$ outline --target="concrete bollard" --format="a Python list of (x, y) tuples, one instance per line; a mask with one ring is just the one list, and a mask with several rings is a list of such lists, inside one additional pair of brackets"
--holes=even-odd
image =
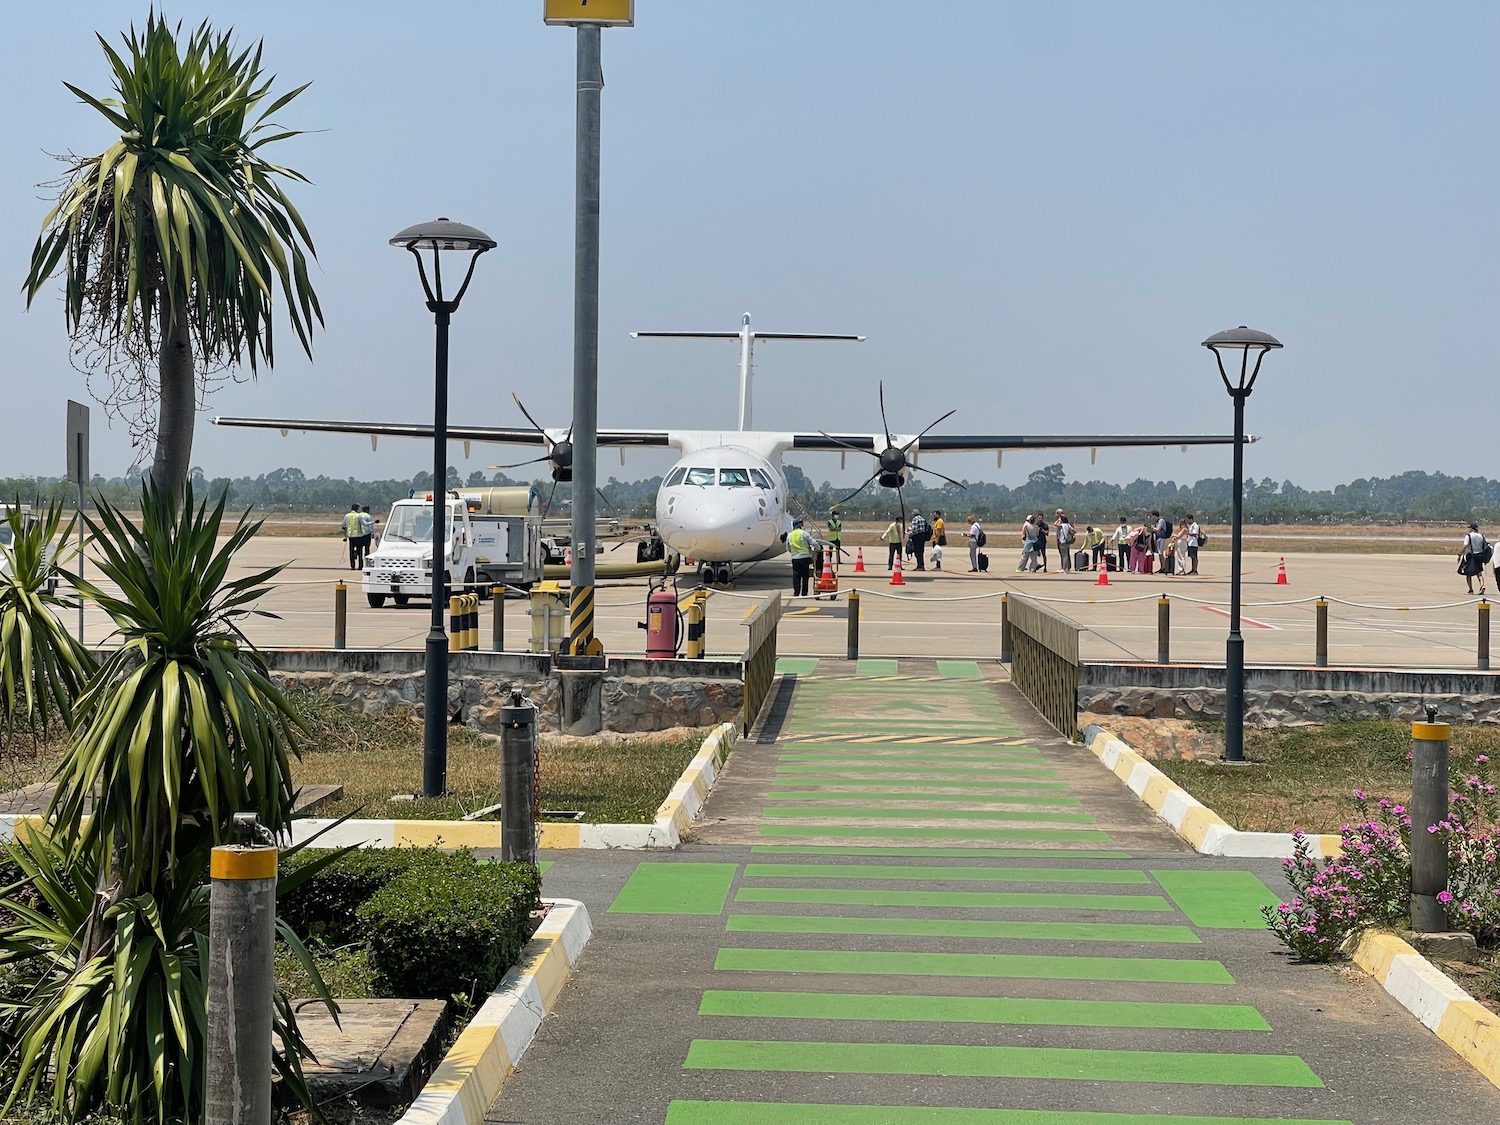
[(347, 646), (347, 613), (348, 607), (347, 592), (347, 585), (341, 581), (335, 584), (334, 625), (333, 649), (338, 650), (344, 650)]
[(524, 699), (520, 690), (512, 687), (510, 702), (501, 708), (501, 857), (503, 861), (535, 863), (537, 858), (537, 814), (539, 801), (535, 707)]
[(273, 963), (275, 937), (278, 848), (257, 843), (260, 826), (256, 815), (242, 812), (234, 817), (236, 829), (244, 835), (244, 844), (212, 848), (207, 987), (204, 1116), (205, 1125), (269, 1125), (272, 1120), (272, 1019), (275, 990)]
[(1449, 808), (1449, 752), (1451, 729), (1449, 724), (1436, 722), (1436, 707), (1427, 706), (1428, 721), (1412, 723), (1412, 783), (1410, 849), (1412, 877), (1411, 892), (1411, 928), (1418, 933), (1446, 932), (1449, 928), (1445, 908), (1436, 896), (1447, 889), (1448, 873), (1447, 842), (1427, 829), (1447, 819)]
[(1159, 597), (1158, 604), (1158, 647), (1157, 660), (1159, 664), (1170, 664), (1170, 598), (1164, 594)]
[(492, 605), (492, 651), (503, 652), (505, 641), (505, 586), (494, 586), (491, 591)]
[(851, 590), (847, 598), (847, 607), (848, 617), (846, 658), (851, 661), (859, 660), (860, 599), (860, 593), (856, 590)]
[(464, 642), (461, 617), (461, 599), (459, 595), (454, 595), (449, 598), (449, 622), (448, 635), (450, 652), (457, 652), (462, 651)]
[(1315, 667), (1328, 667), (1328, 603), (1324, 598), (1320, 597), (1315, 604), (1316, 614), (1315, 641)]
[(1000, 661), (1004, 663), (1010, 663), (1012, 659), (1012, 641), (1011, 628), (1008, 617), (1008, 594), (1002, 593), (1000, 600)]
[(686, 634), (684, 652), (684, 659), (703, 659), (705, 651), (705, 607), (699, 596), (695, 594), (689, 598), (685, 616), (686, 624)]
[(1477, 648), (1477, 669), (1483, 671), (1490, 669), (1490, 606), (1487, 600), (1481, 599), (1478, 605)]

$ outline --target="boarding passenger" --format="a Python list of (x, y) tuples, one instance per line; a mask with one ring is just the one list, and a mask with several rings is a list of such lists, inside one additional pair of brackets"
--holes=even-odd
[(1186, 533), (1186, 543), (1187, 555), (1190, 565), (1189, 575), (1195, 575), (1199, 573), (1198, 564), (1199, 550), (1205, 538), (1196, 514), (1188, 513), (1183, 517)]
[(893, 569), (902, 549), (904, 535), (904, 531), (899, 520), (893, 519), (882, 535), (882, 540), (888, 545), (888, 571)]
[(1477, 522), (1469, 522), (1469, 529), (1460, 548), (1458, 556), (1458, 572), (1466, 578), (1467, 593), (1474, 594), (1473, 579), (1478, 576), (1480, 584), (1478, 594), (1483, 596), (1485, 592), (1484, 564), (1489, 561), (1493, 553), (1485, 537), (1479, 530)]
[(969, 527), (967, 536), (971, 566), (968, 573), (979, 573), (979, 556), (981, 547), (984, 546), (986, 536), (979, 521), (976, 516), (972, 515), (969, 518)]
[(802, 518), (796, 518), (787, 539), (787, 546), (792, 558), (793, 597), (807, 596), (813, 562), (813, 544), (811, 536), (804, 528)]
[(935, 547), (946, 547), (946, 524), (941, 511), (935, 510), (932, 525), (932, 542)]
[(1061, 560), (1061, 567), (1064, 572), (1070, 572), (1073, 568), (1073, 556), (1072, 547), (1076, 540), (1076, 531), (1065, 513), (1059, 509), (1054, 526), (1054, 530), (1059, 553)]
[(925, 563), (924, 554), (927, 543), (931, 536), (931, 527), (919, 509), (913, 513), (908, 531), (911, 545), (911, 552), (915, 560), (915, 570), (920, 571), (925, 571)]
[(1033, 569), (1039, 569), (1044, 573), (1048, 572), (1047, 557), (1047, 549), (1050, 536), (1048, 522), (1046, 516), (1039, 512), (1036, 516), (1036, 521), (1039, 533), (1036, 540), (1036, 553), (1039, 567), (1034, 565)]
[(1040, 533), (1035, 516), (1029, 515), (1022, 527), (1022, 551), (1018, 566), (1018, 572), (1025, 572), (1035, 570), (1037, 566), (1038, 537)]

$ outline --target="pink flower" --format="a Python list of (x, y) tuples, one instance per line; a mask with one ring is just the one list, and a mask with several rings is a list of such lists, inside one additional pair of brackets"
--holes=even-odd
[(1436, 896), (1439, 902), (1446, 904), (1453, 902), (1453, 895), (1448, 890), (1442, 891)]

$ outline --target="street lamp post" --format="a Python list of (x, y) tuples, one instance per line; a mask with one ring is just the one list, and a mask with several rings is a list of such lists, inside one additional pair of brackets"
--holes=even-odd
[[(390, 245), (408, 250), (416, 260), (428, 308), (434, 315), (436, 330), (435, 378), (435, 404), (433, 433), (432, 536), (430, 568), (431, 608), (430, 627), (425, 646), (423, 797), (440, 797), (446, 789), (448, 648), (443, 616), (448, 530), (446, 494), (449, 328), (451, 314), (456, 311), (469, 285), (479, 256), (498, 244), (479, 229), (441, 217), (434, 221), (409, 227), (390, 239)], [(445, 251), (467, 252), (471, 255), (463, 281), (452, 299), (444, 299), (440, 254)], [(420, 252), (432, 251), (431, 280)]]
[[(1241, 630), (1241, 591), (1244, 405), (1252, 390), (1266, 352), (1283, 346), (1274, 336), (1243, 326), (1217, 333), (1203, 341), (1203, 345), (1214, 352), (1222, 380), (1234, 403), (1233, 485), (1231, 547), (1230, 629), (1226, 644), (1225, 734), (1225, 759), (1231, 762), (1244, 762), (1243, 736), (1244, 646)], [(1233, 354), (1237, 351), (1240, 357), (1237, 382), (1232, 382), (1225, 366), (1225, 353), (1230, 354), (1230, 369), (1234, 367)], [(1252, 351), (1256, 354), (1253, 368), (1249, 362)]]

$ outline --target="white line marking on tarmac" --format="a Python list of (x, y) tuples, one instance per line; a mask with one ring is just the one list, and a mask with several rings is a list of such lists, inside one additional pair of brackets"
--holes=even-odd
[[(1267, 623), (1242, 615), (1241, 620), (1242, 624), (1248, 624), (1260, 628), (1271, 630), (1279, 630), (1280, 626)], [(1199, 608), (1226, 618), (1230, 616), (1229, 611), (1206, 605), (1201, 604)]]

